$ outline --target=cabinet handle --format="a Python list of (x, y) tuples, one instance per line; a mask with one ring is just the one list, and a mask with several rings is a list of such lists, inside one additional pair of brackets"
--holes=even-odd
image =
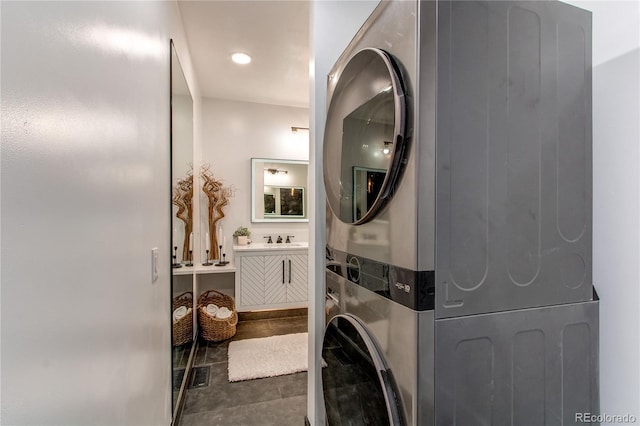
[(282, 283), (285, 284), (285, 262), (283, 259), (282, 264)]
[(289, 279), (288, 283), (291, 283), (292, 267), (291, 261), (289, 258)]

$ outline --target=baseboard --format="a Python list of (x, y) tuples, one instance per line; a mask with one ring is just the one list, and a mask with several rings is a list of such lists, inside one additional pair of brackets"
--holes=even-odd
[(270, 319), (282, 318), (289, 317), (293, 317), (308, 316), (308, 308), (295, 308), (293, 309), (277, 309), (258, 311), (238, 312), (238, 320), (241, 321), (255, 320)]

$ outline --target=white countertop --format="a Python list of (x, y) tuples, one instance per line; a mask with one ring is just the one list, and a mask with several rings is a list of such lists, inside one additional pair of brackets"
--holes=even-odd
[[(197, 265), (192, 267), (184, 266), (180, 268), (172, 268), (173, 275), (188, 275), (194, 273), (198, 275), (201, 274), (222, 273), (235, 272), (236, 270), (235, 266), (232, 262), (222, 266), (209, 265), (211, 266)], [(213, 260), (212, 263), (217, 263), (217, 260)]]
[(308, 250), (308, 242), (294, 242), (292, 243), (253, 243), (246, 245), (234, 245), (233, 250), (238, 252), (257, 251), (266, 251), (264, 252), (272, 251), (295, 250)]

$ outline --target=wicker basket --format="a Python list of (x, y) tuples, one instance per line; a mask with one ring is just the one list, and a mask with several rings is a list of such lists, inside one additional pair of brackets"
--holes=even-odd
[[(198, 317), (202, 336), (205, 340), (217, 342), (231, 338), (236, 334), (236, 327), (238, 320), (238, 316), (233, 298), (229, 296), (214, 290), (210, 290), (203, 293), (198, 299)], [(206, 306), (213, 303), (219, 307), (226, 307), (233, 312), (229, 318), (222, 319), (214, 317), (206, 312)]]
[[(191, 313), (186, 315), (177, 321), (173, 323), (173, 346), (179, 346), (192, 341), (193, 333), (193, 314)], [(185, 292), (174, 298), (172, 305), (172, 313), (178, 308), (182, 306), (188, 309), (193, 307), (193, 296), (192, 292)]]

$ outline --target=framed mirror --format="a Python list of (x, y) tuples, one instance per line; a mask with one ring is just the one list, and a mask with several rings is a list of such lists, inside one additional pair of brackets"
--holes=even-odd
[(252, 158), (251, 163), (251, 200), (252, 222), (308, 222), (308, 193), (307, 189), (308, 171), (308, 161)]
[(193, 311), (193, 270), (185, 265), (186, 254), (190, 248), (186, 243), (189, 239), (192, 221), (189, 216), (193, 199), (193, 190), (188, 188), (190, 181), (192, 186), (193, 142), (193, 101), (172, 40), (170, 47), (170, 101), (171, 187), (172, 200), (171, 213), (171, 242), (172, 256), (171, 305), (168, 315), (172, 325), (172, 408), (174, 421), (177, 413), (181, 398), (184, 393), (189, 370), (193, 357), (194, 318)]

